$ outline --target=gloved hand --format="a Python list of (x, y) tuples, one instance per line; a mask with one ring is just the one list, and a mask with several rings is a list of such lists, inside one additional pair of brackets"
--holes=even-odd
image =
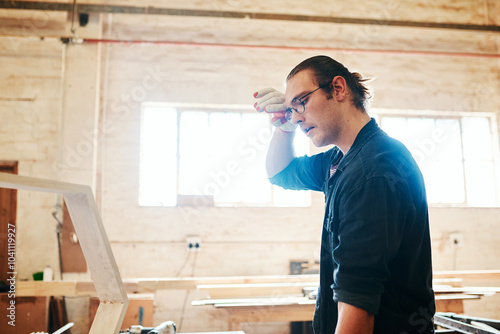
[(285, 118), (286, 106), (284, 105), (285, 99), (284, 94), (272, 88), (265, 88), (253, 94), (255, 98), (260, 99), (254, 105), (255, 109), (260, 112), (264, 111), (268, 113), (273, 113), (273, 116), (271, 120), (272, 125), (277, 127), (286, 132), (292, 132), (296, 129), (297, 125), (292, 123)]

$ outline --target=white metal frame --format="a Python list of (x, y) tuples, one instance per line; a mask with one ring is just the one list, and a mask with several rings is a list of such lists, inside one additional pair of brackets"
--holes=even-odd
[(88, 186), (34, 178), (2, 173), (0, 173), (0, 187), (4, 188), (52, 193), (63, 195), (91, 275), (100, 303), (90, 331), (91, 334), (114, 334), (119, 332), (128, 304), (128, 298), (103, 225), (91, 188)]

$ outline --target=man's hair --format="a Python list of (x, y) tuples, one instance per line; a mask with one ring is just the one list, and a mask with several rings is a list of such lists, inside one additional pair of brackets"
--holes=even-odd
[(371, 79), (363, 78), (358, 72), (350, 72), (345, 66), (328, 56), (321, 55), (309, 58), (303, 61), (294, 68), (289, 74), (286, 79), (286, 83), (296, 74), (303, 70), (309, 69), (313, 71), (317, 83), (328, 95), (331, 99), (333, 88), (331, 82), (335, 76), (342, 76), (346, 81), (347, 85), (351, 92), (353, 105), (358, 109), (365, 111), (371, 97), (370, 90), (364, 83)]

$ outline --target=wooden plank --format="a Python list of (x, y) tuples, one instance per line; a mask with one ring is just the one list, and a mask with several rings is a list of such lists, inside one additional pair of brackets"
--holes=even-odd
[(90, 331), (93, 334), (113, 334), (119, 331), (122, 322), (128, 305), (128, 299), (115, 261), (90, 187), (88, 186), (0, 173), (0, 187), (52, 193), (63, 194), (70, 214), (94, 283), (100, 303), (95, 319)]
[[(97, 293), (95, 287), (94, 282), (90, 281), (55, 281), (51, 282), (35, 281), (20, 281), (16, 283), (16, 295), (23, 296), (81, 296), (85, 295), (92, 296), (96, 296)], [(138, 293), (137, 283), (125, 282), (127, 283), (123, 283), (126, 293), (132, 294)]]
[(4, 173), (0, 173), (0, 187), (11, 189), (34, 191), (38, 191), (47, 193), (62, 194), (78, 194), (90, 196), (93, 196), (90, 187), (83, 185), (74, 184), (61, 182), (50, 180), (8, 174)]
[(248, 297), (265, 296), (279, 296), (295, 294), (302, 295), (304, 288), (313, 286), (317, 287), (317, 284), (309, 282), (301, 282), (297, 283), (271, 283), (249, 284), (226, 284), (198, 285), (197, 289), (201, 291), (206, 291), (212, 298)]
[(434, 289), (435, 294), (459, 293), (470, 294), (492, 295), (496, 293), (500, 292), (500, 287), (472, 287), (466, 286), (462, 287), (442, 286), (435, 286)]
[(315, 305), (317, 301), (308, 299), (303, 299), (305, 300), (294, 302), (281, 302), (277, 300), (265, 302), (258, 302), (252, 303), (254, 302), (242, 303), (234, 303), (230, 302), (226, 304), (214, 304), (214, 307), (218, 308), (251, 307), (255, 308), (268, 307), (288, 307), (288, 306), (292, 307), (304, 305)]
[(128, 299), (127, 302), (105, 302), (101, 301), (100, 303), (91, 328), (89, 334), (116, 333), (120, 331), (121, 324), (127, 309), (128, 303)]
[[(79, 295), (89, 295), (93, 296), (97, 294), (96, 293), (95, 287), (93, 282), (88, 282), (78, 281), (80, 282), (76, 282), (76, 294)], [(123, 283), (126, 293), (130, 294), (139, 293), (138, 287), (136, 282), (123, 282)]]
[[(71, 216), (88, 266), (96, 288), (97, 295), (101, 302), (91, 328), (90, 333), (115, 333), (119, 331), (124, 318), (128, 303), (128, 299), (108, 240), (94, 199), (89, 186), (86, 193), (65, 193), (65, 200)], [(116, 324), (113, 329), (113, 324)]]
[(279, 305), (290, 304), (305, 303), (306, 301), (310, 301), (315, 302), (315, 300), (309, 299), (305, 297), (282, 297), (278, 299), (268, 298), (241, 298), (219, 299), (212, 299), (196, 300), (191, 303), (194, 306), (200, 306), (211, 305), (221, 307), (232, 305), (262, 305), (281, 304)]
[(317, 302), (315, 300), (304, 297), (291, 297), (271, 298), (242, 298), (220, 299), (210, 299), (197, 301), (193, 301), (191, 305), (195, 306), (212, 305), (217, 308), (238, 307), (250, 306), (254, 307), (263, 306), (271, 306), (298, 305), (303, 305), (314, 304)]
[(89, 188), (88, 189), (89, 193), (85, 194), (78, 193), (74, 194), (69, 193), (65, 194), (65, 199), (75, 227), (87, 263), (96, 288), (97, 294), (101, 301), (120, 301), (126, 299), (126, 293), (113, 257), (109, 242), (106, 236), (95, 202)]
[(436, 300), (436, 311), (439, 312), (449, 312), (453, 313), (462, 314), (464, 313), (464, 309), (463, 300)]
[(436, 295), (435, 298), (436, 302), (438, 300), (442, 301), (445, 300), (465, 300), (476, 299), (480, 299), (481, 297), (480, 295), (464, 294), (443, 294), (441, 295)]
[(76, 282), (66, 281), (55, 281), (51, 282), (35, 281), (20, 281), (16, 283), (16, 295), (19, 296), (72, 296), (76, 295)]
[(150, 292), (154, 292), (158, 290), (179, 289), (196, 289), (197, 286), (215, 284), (248, 284), (271, 283), (281, 282), (282, 283), (294, 283), (307, 282), (312, 285), (317, 285), (319, 281), (319, 275), (270, 275), (266, 276), (245, 276), (223, 277), (205, 277), (169, 278), (147, 278), (131, 279), (127, 280), (127, 283), (137, 282), (138, 288), (138, 292), (145, 293)]
[(433, 273), (433, 278), (458, 278), (470, 280), (489, 280), (496, 281), (496, 280), (500, 281), (500, 270), (464, 270), (462, 271), (438, 271)]
[(434, 278), (433, 281), (433, 286), (439, 285), (446, 284), (454, 286), (462, 286), (463, 284), (463, 279), (461, 278)]

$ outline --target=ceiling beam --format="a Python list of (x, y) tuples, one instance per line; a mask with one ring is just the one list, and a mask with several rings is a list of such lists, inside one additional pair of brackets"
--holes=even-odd
[[(427, 22), (395, 20), (340, 17), (324, 16), (300, 15), (269, 13), (230, 11), (201, 10), (168, 8), (112, 5), (88, 4), (76, 3), (76, 12), (85, 13), (139, 14), (146, 15), (159, 15), (180, 16), (246, 19), (274, 20), (283, 21), (348, 24), (422, 28), (445, 29), (453, 29), (475, 31), (481, 31), (500, 32), (500, 26), (494, 25), (486, 25), (451, 23)], [(34, 10), (51, 11), (60, 11), (73, 12), (73, 3), (42, 2), (32, 1), (0, 1), (0, 9)]]

